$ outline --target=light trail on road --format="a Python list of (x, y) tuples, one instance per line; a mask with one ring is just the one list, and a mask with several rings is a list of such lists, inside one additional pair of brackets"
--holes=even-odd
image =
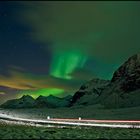
[[(57, 119), (53, 118), (48, 120), (31, 119), (15, 117), (10, 115), (4, 114), (0, 114), (0, 119), (11, 121), (14, 121), (14, 123), (18, 122), (29, 123), (39, 124), (43, 125), (54, 124), (61, 125), (82, 126), (102, 127), (121, 128), (140, 128), (140, 125), (136, 125), (132, 124), (132, 123), (140, 123), (139, 119), (138, 121), (131, 120), (133, 121), (128, 120), (130, 121), (120, 120), (89, 120), (85, 119), (87, 120), (70, 119), (63, 119), (55, 118)], [(107, 124), (107, 122), (113, 123), (117, 122), (122, 123), (131, 123), (131, 124)], [(99, 123), (94, 123), (97, 122)]]
[(90, 119), (80, 119), (82, 120), (74, 119), (70, 119), (72, 118), (67, 119), (53, 118), (50, 120), (61, 121), (74, 121), (87, 122), (99, 122), (103, 123), (101, 122), (114, 123), (140, 123), (140, 120), (104, 120)]

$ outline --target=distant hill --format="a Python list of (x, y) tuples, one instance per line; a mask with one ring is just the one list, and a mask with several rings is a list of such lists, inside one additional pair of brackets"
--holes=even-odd
[(68, 96), (64, 98), (54, 97), (56, 96), (51, 95), (47, 97), (41, 96), (38, 97), (35, 102), (35, 107), (48, 107), (52, 108), (61, 107), (65, 107), (69, 106), (70, 100), (72, 97), (73, 96)]
[(24, 95), (24, 96), (18, 99), (9, 100), (0, 106), (2, 108), (16, 108), (14, 109), (19, 108), (38, 108), (43, 107), (52, 108), (61, 107), (65, 107), (69, 106), (70, 101), (72, 97), (73, 96), (69, 95), (63, 98), (59, 98), (51, 95), (47, 97), (43, 96), (39, 96), (36, 100), (30, 96), (28, 95)]
[(34, 107), (35, 99), (34, 101), (34, 97), (33, 99), (32, 97), (28, 95), (25, 95), (19, 99), (17, 99), (9, 100), (0, 106), (0, 107), (5, 108), (30, 108)]

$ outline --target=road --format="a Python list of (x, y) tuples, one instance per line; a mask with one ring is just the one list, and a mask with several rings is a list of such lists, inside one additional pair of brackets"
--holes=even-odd
[(140, 128), (140, 120), (126, 120), (128, 121), (124, 120), (101, 120), (89, 119), (91, 120), (87, 119), (79, 119), (81, 120), (75, 119), (63, 119), (58, 118), (42, 119), (33, 119), (21, 118), (6, 114), (2, 113), (0, 113), (0, 120), (3, 121), (3, 120), (7, 121), (15, 123), (13, 124), (21, 122), (24, 124), (31, 124), (31, 123), (35, 125), (35, 126), (38, 125), (47, 126), (49, 124), (55, 125), (76, 126), (82, 126), (99, 127), (105, 127), (118, 128), (116, 127), (121, 128)]

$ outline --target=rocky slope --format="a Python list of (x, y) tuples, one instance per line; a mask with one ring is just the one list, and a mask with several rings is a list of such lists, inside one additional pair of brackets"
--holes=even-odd
[(124, 107), (128, 107), (139, 106), (140, 104), (140, 54), (137, 54), (131, 57), (115, 71), (112, 78), (110, 83), (102, 92), (102, 94), (100, 98), (101, 103), (105, 105), (107, 107), (117, 107), (115, 108)]
[(98, 79), (94, 79), (83, 85), (74, 95), (72, 99), (72, 105), (80, 105), (99, 104), (104, 105), (104, 107), (109, 108), (115, 108), (128, 107), (139, 106), (140, 104), (140, 54), (137, 54), (131, 57), (115, 71), (111, 80), (112, 81), (107, 81)]
[(108, 85), (110, 81), (108, 80), (94, 79), (82, 85), (80, 88), (74, 95), (71, 102), (71, 105), (89, 105), (94, 103), (95, 100), (96, 102), (96, 100), (101, 94), (104, 88)]
[(137, 54), (133, 56), (128, 59), (123, 65), (118, 68), (119, 69), (115, 71), (113, 77), (111, 81), (112, 83), (115, 82), (120, 82), (121, 86), (120, 88), (125, 92), (130, 92), (136, 90), (140, 88), (140, 54)]

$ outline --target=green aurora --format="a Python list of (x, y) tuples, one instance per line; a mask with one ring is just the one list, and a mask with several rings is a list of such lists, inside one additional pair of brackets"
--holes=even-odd
[[(24, 94), (30, 94), (35, 98), (40, 95), (47, 96), (51, 94), (58, 96), (65, 96), (68, 94), (73, 94), (83, 83), (96, 77), (103, 79), (111, 79), (113, 72), (129, 57), (140, 51), (139, 47), (140, 43), (139, 41), (140, 23), (139, 12), (140, 14), (140, 2), (125, 1), (127, 2), (122, 1), (118, 2), (114, 1), (110, 2), (94, 1), (84, 2), (76, 1), (58, 1), (60, 2), (52, 1), (32, 1), (28, 2), (14, 2), (9, 6), (13, 8), (13, 19), (21, 25), (30, 29), (23, 38), (23, 43), (26, 37), (38, 47), (43, 53), (40, 57), (46, 53), (46, 58), (40, 60), (38, 55), (32, 55), (36, 54), (35, 47), (30, 48), (30, 53), (27, 51), (30, 45), (25, 45), (25, 49), (23, 49), (24, 57), (25, 57), (23, 63), (28, 64), (29, 61), (29, 67), (34, 70), (38, 71), (43, 69), (48, 70), (42, 74), (26, 70), (27, 67), (20, 66), (21, 62), (17, 62), (15, 73), (11, 73), (12, 71), (8, 66), (8, 76), (0, 75), (0, 85), (9, 88), (15, 89), (18, 91), (12, 96), (20, 97)], [(13, 55), (14, 61), (18, 61), (17, 55), (20, 58), (18, 51), (14, 50), (17, 54)], [(28, 54), (30, 54), (30, 60), (25, 58)], [(17, 4), (19, 9), (15, 10)], [(39, 62), (39, 65), (33, 66), (38, 62)], [(38, 58), (36, 62), (34, 58)]]
[(18, 98), (22, 97), (24, 95), (30, 95), (34, 98), (36, 98), (41, 95), (44, 96), (55, 95), (56, 96), (63, 93), (65, 91), (61, 89), (57, 89), (53, 88), (54, 89), (50, 88), (52, 89), (45, 88), (43, 89), (39, 89), (34, 91), (30, 90), (24, 91), (19, 91), (19, 93), (17, 97)]
[(75, 50), (71, 50), (69, 51), (60, 51), (54, 52), (52, 61), (51, 65), (50, 74), (56, 77), (61, 78), (68, 79), (72, 79), (72, 78), (69, 74), (73, 72), (76, 68), (83, 68), (83, 67), (85, 63), (87, 58), (79, 51), (79, 52)]
[[(54, 56), (51, 63), (50, 74), (51, 75), (55, 77), (69, 80), (73, 78), (70, 74), (77, 68), (83, 68), (87, 58), (81, 53), (75, 50), (70, 50), (69, 52), (59, 51), (56, 52), (52, 55)], [(39, 89), (34, 91), (32, 90), (22, 91), (19, 93), (19, 97), (23, 96), (21, 95), (29, 94), (33, 97), (35, 98), (39, 95), (47, 96), (51, 94), (52, 95), (60, 95), (65, 92), (64, 91), (63, 89), (51, 88), (42, 88), (44, 89)]]
[[(116, 37), (121, 33), (120, 29), (118, 33), (117, 29), (121, 27), (126, 34), (128, 27), (131, 28), (133, 24), (129, 24), (126, 26), (125, 22), (129, 23), (131, 19), (131, 15), (128, 14), (137, 12), (134, 11), (135, 3), (130, 4), (128, 3), (119, 3), (115, 4), (115, 2), (106, 3), (102, 2), (103, 3), (93, 2), (86, 2), (84, 3), (80, 2), (74, 3), (76, 2), (63, 2), (59, 3), (51, 2), (41, 2), (43, 3), (37, 2), (39, 3), (33, 3), (29, 6), (29, 4), (24, 5), (28, 6), (31, 8), (25, 12), (24, 16), (27, 22), (35, 29), (36, 33), (33, 37), (37, 39), (40, 43), (41, 42), (47, 43), (48, 40), (54, 43), (53, 44), (50, 49), (52, 54), (52, 58), (50, 67), (50, 71), (49, 75), (51, 75), (57, 78), (69, 80), (75, 78), (71, 76), (71, 73), (80, 68), (83, 69), (88, 66), (86, 66), (87, 61), (91, 58), (100, 59), (104, 62), (104, 66), (108, 67), (108, 65), (112, 65), (113, 60), (117, 62), (115, 64), (110, 71), (100, 74), (105, 77), (103, 78), (110, 79), (113, 73), (109, 74), (111, 70), (114, 71), (123, 60), (120, 56), (120, 61), (117, 55), (112, 56), (111, 52), (114, 54), (120, 52), (121, 54), (126, 53), (125, 57), (129, 55), (129, 51), (125, 52), (121, 46), (117, 50), (115, 47)], [(38, 95), (47, 95), (51, 94), (56, 95), (61, 95), (66, 90), (55, 88), (44, 88), (39, 90), (30, 92), (31, 95), (36, 97)], [(105, 43), (105, 49), (101, 50), (102, 48), (101, 42)], [(105, 37), (110, 37), (110, 43), (106, 42), (107, 38)], [(50, 21), (45, 20), (47, 17), (51, 19)], [(117, 30), (114, 31), (114, 26)], [(112, 40), (114, 41), (112, 45)], [(107, 77), (108, 74), (110, 77)], [(122, 14), (120, 17), (120, 13)], [(115, 32), (112, 34), (113, 31)]]

